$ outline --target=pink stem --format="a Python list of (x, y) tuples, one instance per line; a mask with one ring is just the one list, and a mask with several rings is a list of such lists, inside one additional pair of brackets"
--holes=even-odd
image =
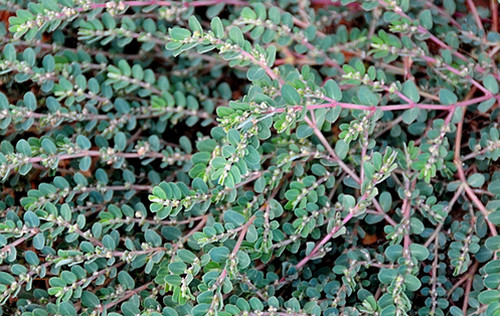
[(263, 68), (266, 73), (270, 78), (274, 80), (278, 79), (280, 83), (280, 84), (284, 84), (284, 82), (282, 78), (278, 76), (277, 75), (277, 74), (273, 72), (271, 68), (264, 62), (264, 63), (259, 61), (251, 54), (243, 50), (240, 51), (240, 52), (242, 56), (243, 56), (249, 59), (254, 63), (258, 65), (262, 68)]
[[(371, 111), (373, 112), (377, 110), (386, 111), (404, 110), (416, 107), (429, 110), (441, 110), (450, 111), (460, 107), (464, 107), (476, 104), (485, 101), (494, 97), (495, 98), (499, 99), (500, 95), (493, 95), (489, 94), (483, 96), (449, 105), (427, 104), (417, 104), (413, 102), (410, 104), (403, 104), (379, 106), (367, 106), (355, 104), (338, 102), (332, 99), (324, 97), (324, 100), (331, 101), (330, 103), (311, 105), (307, 106), (307, 110), (323, 108), (332, 108), (338, 106), (348, 109)], [(285, 112), (286, 108), (275, 108), (266, 113), (278, 113)], [(295, 110), (299, 110), (303, 109), (303, 106), (291, 106)]]
[[(60, 160), (74, 159), (78, 158), (90, 156), (91, 157), (97, 157), (102, 155), (102, 153), (98, 151), (94, 150), (86, 150), (71, 154), (63, 154), (56, 157)], [(139, 158), (144, 157), (157, 158), (161, 158), (166, 157), (160, 153), (153, 152), (151, 153), (146, 153), (145, 155), (141, 155), (137, 153), (116, 153), (112, 155), (114, 155), (125, 158)], [(29, 158), (27, 163), (35, 163), (40, 162), (47, 158), (41, 157), (33, 157)]]
[[(207, 6), (223, 3), (230, 5), (235, 5), (240, 6), (248, 4), (244, 1), (234, 0), (199, 0), (201, 1), (185, 2), (182, 4), (186, 7), (190, 7), (190, 6), (194, 7)], [(139, 6), (157, 5), (158, 6), (170, 6), (178, 2), (172, 1), (147, 0), (145, 1), (123, 1), (123, 4), (130, 7)], [(102, 8), (106, 8), (107, 3), (94, 3), (96, 4), (91, 4), (90, 9)], [(82, 9), (78, 11), (84, 11)]]
[[(236, 255), (240, 248), (246, 234), (250, 225), (251, 225), (255, 218), (255, 216), (253, 216), (247, 221), (249, 222), (245, 223), (239, 235), (239, 237), (231, 253), (232, 256), (236, 256)], [(226, 276), (228, 272), (226, 268), (224, 268), (224, 269), (221, 273), (217, 279), (216, 284), (221, 284)]]
[(15, 241), (8, 245), (4, 246), (0, 252), (0, 254), (3, 254), (5, 252), (10, 251), (10, 250), (13, 246), (14, 248), (21, 244), (28, 239), (34, 236), (38, 233), (38, 229), (34, 229), (28, 236), (26, 236), (19, 238)]
[[(420, 33), (428, 35), (431, 40), (442, 48), (447, 49), (451, 51), (453, 55), (464, 61), (468, 61), (468, 58), (445, 43), (435, 36), (425, 28), (421, 26), (418, 26), (417, 29)], [(408, 15), (404, 13), (400, 7), (396, 7), (398, 8), (392, 11), (404, 18), (412, 22), (412, 23), (415, 21), (408, 16)], [(379, 4), (383, 6), (383, 7), (387, 7), (389, 5), (383, 0), (379, 0)], [(485, 69), (480, 66), (476, 66), (476, 68), (480, 73), (484, 73)], [(496, 74), (493, 74), (497, 80), (500, 80), (500, 75)]]
[(403, 221), (405, 226), (404, 232), (405, 230), (404, 237), (404, 248), (405, 252), (404, 254), (406, 257), (409, 253), (409, 248), (411, 243), (410, 236), (410, 223), (411, 205), (410, 198), (406, 195), (409, 191), (409, 182), (407, 182), (405, 188), (405, 198), (403, 202), (402, 211), (403, 209)]
[(297, 270), (301, 268), (317, 253), (319, 249), (327, 243), (333, 236), (336, 233), (354, 216), (354, 213), (349, 213), (343, 220), (340, 226), (336, 226), (318, 243), (309, 254), (300, 261), (295, 267)]
[(477, 11), (477, 9), (473, 1), (469, 0), (467, 0), (467, 3), (472, 14), (476, 21), (476, 23), (480, 30), (484, 31), (484, 27), (482, 23), (481, 19)]

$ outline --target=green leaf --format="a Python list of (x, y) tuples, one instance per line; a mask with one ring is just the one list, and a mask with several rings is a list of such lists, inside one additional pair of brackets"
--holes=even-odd
[(31, 150), (31, 148), (29, 144), (26, 140), (22, 139), (18, 141), (16, 145), (16, 151), (26, 156), (30, 157), (32, 153)]
[(449, 105), (454, 104), (458, 102), (458, 98), (457, 97), (454, 93), (449, 90), (445, 88), (444, 88), (439, 91), (439, 98), (441, 103), (445, 105)]
[(172, 273), (178, 275), (180, 275), (186, 273), (187, 266), (185, 263), (181, 262), (173, 262), (168, 265), (168, 270)]
[(5, 110), (9, 108), (9, 102), (7, 98), (4, 94), (0, 92), (0, 109), (5, 109)]
[(33, 251), (29, 250), (25, 252), (25, 259), (28, 264), (34, 266), (38, 266), (40, 262), (39, 258), (38, 257)]
[(189, 30), (182, 28), (178, 27), (174, 27), (169, 30), (169, 35), (175, 40), (182, 41), (187, 38), (191, 36), (191, 32)]
[(242, 17), (249, 20), (253, 20), (257, 19), (257, 13), (256, 15), (255, 11), (248, 7), (244, 7), (241, 12), (241, 17)]
[(480, 292), (478, 296), (478, 299), (481, 304), (488, 305), (499, 301), (500, 299), (500, 290), (485, 290), (481, 292)]
[(81, 149), (86, 150), (90, 149), (91, 148), (91, 144), (87, 137), (83, 135), (78, 135), (76, 139), (76, 143)]
[(490, 237), (486, 240), (485, 245), (489, 250), (494, 251), (500, 250), (500, 236), (494, 236)]
[(244, 42), (244, 37), (242, 32), (240, 28), (235, 26), (231, 28), (229, 32), (229, 38), (236, 44), (240, 46), (243, 46)]
[(40, 225), (40, 221), (37, 215), (31, 211), (26, 211), (28, 212), (25, 212), (23, 217), (25, 224), (29, 227), (37, 227)]
[(385, 191), (381, 193), (379, 197), (379, 202), (384, 212), (388, 212), (391, 208), (392, 204), (392, 196), (389, 192)]
[(89, 170), (90, 166), (91, 166), (92, 160), (90, 156), (87, 156), (80, 159), (79, 164), (79, 168), (81, 171), (85, 171)]
[(268, 18), (275, 24), (280, 24), (281, 20), (281, 14), (278, 8), (273, 6), (273, 7), (270, 8), (268, 12)]
[(499, 86), (498, 82), (493, 75), (490, 74), (486, 76), (483, 81), (484, 87), (492, 93), (495, 94), (497, 94), (499, 90)]
[(177, 255), (179, 258), (185, 262), (189, 263), (193, 263), (196, 259), (197, 258), (195, 254), (194, 255), (191, 251), (184, 249), (180, 249), (179, 251), (178, 249)]
[(358, 89), (357, 95), (361, 104), (369, 106), (374, 106), (378, 105), (379, 101), (379, 97), (369, 88), (365, 86), (363, 86)]
[(162, 315), (167, 316), (179, 316), (179, 315), (173, 308), (169, 307), (164, 307), (162, 313)]
[(342, 92), (340, 88), (336, 82), (334, 80), (330, 79), (324, 84), (326, 95), (326, 96), (333, 99), (337, 101), (340, 101), (342, 98)]
[(114, 137), (115, 149), (118, 151), (124, 151), (127, 143), (126, 137), (124, 133), (122, 132), (117, 132)]
[(432, 29), (433, 25), (433, 23), (432, 14), (430, 10), (427, 9), (420, 12), (419, 17), (420, 24), (424, 27), (429, 30)]
[(203, 35), (203, 29), (197, 18), (193, 15), (191, 17), (190, 15), (188, 22), (190, 27), (193, 32), (197, 32), (201, 35)]
[(46, 138), (44, 138), (41, 143), (43, 149), (47, 154), (52, 155), (56, 153), (57, 151), (57, 149), (55, 145), (50, 139)]
[(211, 28), (217, 38), (222, 38), (224, 34), (224, 28), (222, 22), (219, 17), (216, 17), (211, 20)]
[(5, 272), (0, 272), (0, 284), (11, 285), (15, 280), (15, 278), (9, 274)]
[(84, 291), (82, 294), (81, 299), (82, 304), (85, 306), (93, 309), (97, 307), (100, 303), (100, 301), (96, 295), (88, 291)]
[(291, 86), (287, 84), (284, 84), (281, 89), (281, 94), (285, 102), (289, 105), (300, 105), (301, 103), (301, 98), (300, 94), (296, 91), (296, 89)]
[(489, 221), (496, 225), (500, 225), (500, 210), (497, 210), (497, 211), (490, 213), (488, 217)]
[(76, 282), (77, 280), (77, 278), (75, 274), (69, 271), (64, 271), (61, 273), (61, 277), (67, 285), (68, 284), (72, 284)]
[(217, 247), (213, 248), (209, 251), (209, 255), (212, 261), (216, 262), (217, 263), (221, 263), (227, 260), (228, 257), (230, 253), (229, 248), (221, 246), (223, 247)]
[(417, 260), (422, 261), (426, 260), (430, 254), (428, 249), (424, 246), (419, 244), (413, 243), (410, 246), (410, 251), (412, 256), (416, 258)]
[(160, 246), (162, 243), (162, 239), (160, 235), (156, 232), (154, 230), (148, 229), (145, 233), (145, 238), (146, 242), (156, 247)]
[(416, 103), (419, 102), (420, 98), (419, 92), (417, 87), (413, 81), (407, 81), (403, 84), (403, 88), (402, 90), (403, 94), (409, 98), (411, 100)]
[(397, 277), (398, 273), (395, 269), (390, 269), (382, 268), (378, 274), (378, 278), (381, 283), (385, 284), (389, 284)]
[(244, 216), (241, 214), (235, 211), (231, 210), (226, 210), (228, 211), (224, 212), (224, 222), (229, 223), (227, 224), (232, 224), (236, 227), (238, 227), (245, 223), (246, 220)]
[(251, 308), (256, 311), (262, 311), (264, 309), (264, 305), (262, 303), (258, 298), (254, 297), (251, 297), (249, 301)]
[(392, 262), (394, 262), (399, 258), (402, 256), (403, 251), (403, 247), (400, 245), (392, 245), (387, 247), (384, 253), (387, 258)]
[(468, 184), (472, 187), (478, 188), (483, 186), (485, 181), (485, 179), (484, 175), (479, 173), (475, 173), (475, 174), (470, 175), (467, 180)]
[(127, 289), (134, 289), (135, 287), (135, 283), (134, 279), (130, 276), (130, 274), (125, 271), (120, 271), (118, 274), (118, 279), (119, 283), (125, 287)]
[(492, 98), (490, 99), (480, 103), (478, 106), (478, 110), (483, 113), (485, 113), (496, 103), (496, 99), (494, 98)]
[(23, 53), (23, 57), (24, 61), (28, 64), (29, 67), (35, 67), (36, 55), (34, 51), (31, 47), (28, 48), (26, 48)]
[(37, 101), (35, 95), (31, 92), (27, 92), (24, 96), (23, 100), (25, 105), (29, 110), (34, 111), (36, 110), (37, 105)]
[(14, 46), (10, 43), (9, 43), (4, 46), (3, 53), (5, 57), (5, 59), (11, 62), (15, 61), (16, 59), (16, 50)]
[(168, 198), (166, 193), (161, 187), (157, 186), (155, 187), (154, 187), (152, 191), (153, 195), (163, 200), (167, 200)]
[(114, 250), (116, 248), (116, 244), (113, 238), (109, 235), (105, 235), (102, 240), (103, 246), (110, 250)]
[(339, 157), (341, 159), (345, 159), (345, 158), (347, 155), (349, 148), (349, 144), (348, 144), (341, 139), (342, 140), (338, 140), (335, 145), (335, 151)]
[(43, 234), (44, 233), (37, 233), (33, 238), (33, 247), (38, 250), (44, 249), (43, 248), (45, 244), (45, 238)]
[(240, 251), (238, 251), (236, 257), (238, 261), (238, 265), (239, 269), (246, 269), (251, 263), (252, 262), (249, 256), (246, 252)]
[(131, 302), (126, 302), (121, 305), (121, 311), (122, 311), (124, 316), (133, 316), (140, 315), (141, 313), (141, 312), (137, 306)]
[(75, 316), (77, 315), (76, 310), (72, 304), (68, 302), (62, 302), (59, 306), (59, 313), (63, 316)]
[(403, 117), (403, 122), (409, 125), (415, 121), (420, 113), (421, 109), (417, 107), (410, 109), (404, 111), (403, 114), (402, 119)]
[(415, 276), (411, 274), (406, 274), (404, 277), (404, 283), (406, 286), (407, 290), (414, 292), (418, 290), (421, 286), (421, 283), (419, 279)]
[(443, 3), (446, 10), (450, 16), (453, 16), (455, 12), (456, 8), (455, 0), (444, 0), (444, 2)]
[(264, 77), (266, 73), (265, 73), (264, 69), (258, 66), (253, 66), (249, 68), (247, 72), (247, 78), (251, 81), (259, 80), (260, 79)]
[(300, 140), (301, 139), (307, 138), (314, 134), (314, 131), (310, 126), (306, 125), (302, 124), (304, 125), (300, 125), (297, 129), (297, 136)]

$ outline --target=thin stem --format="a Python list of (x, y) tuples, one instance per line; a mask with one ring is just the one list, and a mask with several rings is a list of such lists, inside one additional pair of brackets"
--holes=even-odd
[[(467, 0), (467, 4), (474, 18), (479, 29), (484, 32), (484, 27), (482, 23), (481, 19), (479, 15), (476, 7), (473, 0)], [(494, 14), (494, 12), (491, 13)]]
[[(192, 7), (209, 6), (221, 3), (224, 3), (230, 5), (237, 5), (239, 6), (248, 4), (244, 1), (232, 0), (199, 0), (201, 1), (183, 2), (182, 5), (186, 7)], [(178, 4), (182, 4), (175, 1), (168, 1), (150, 0), (148, 1), (122, 1), (123, 5), (131, 7), (156, 5), (157, 6), (170, 6)], [(110, 6), (110, 4), (115, 5), (115, 2), (109, 2), (105, 3), (90, 4), (91, 9), (106, 8)]]
[(403, 213), (404, 233), (404, 245), (405, 255), (409, 254), (410, 244), (411, 244), (410, 235), (410, 222), (411, 206), (411, 202), (410, 200), (411, 196), (410, 187), (410, 183), (408, 179), (405, 184), (405, 192), (404, 190), (405, 197), (403, 203), (402, 209)]
[(302, 268), (309, 260), (311, 260), (314, 255), (318, 252), (320, 248), (324, 246), (335, 234), (336, 233), (354, 216), (354, 212), (351, 212), (344, 218), (340, 225), (336, 226), (317, 244), (316, 245), (311, 252), (300, 261), (295, 267), (296, 271)]
[(434, 315), (437, 303), (437, 294), (436, 289), (438, 281), (437, 280), (437, 270), (439, 262), (438, 249), (438, 243), (436, 243), (434, 247), (434, 259), (432, 264), (431, 277), (432, 289), (431, 293), (432, 301), (432, 306), (431, 310)]
[(326, 139), (322, 133), (314, 123), (307, 117), (303, 118), (309, 126), (313, 129), (315, 135), (319, 138), (320, 142), (324, 145), (331, 157), (338, 163), (342, 170), (343, 170), (357, 182), (360, 183), (360, 178), (337, 156), (334, 150)]
[(11, 250), (11, 248), (15, 248), (19, 245), (23, 243), (25, 241), (34, 236), (38, 233), (38, 229), (35, 229), (31, 231), (29, 235), (25, 236), (22, 237), (17, 239), (13, 242), (12, 243), (5, 246), (1, 249), (0, 254), (2, 254), (6, 252)]
[(104, 225), (113, 225), (119, 223), (123, 223), (123, 222), (127, 223), (131, 222), (136, 223), (143, 225), (142, 224), (146, 223), (154, 225), (162, 225), (166, 226), (171, 225), (182, 225), (205, 219), (206, 215), (201, 216), (191, 217), (190, 218), (183, 220), (178, 221), (176, 220), (164, 220), (152, 219), (140, 218), (120, 219), (122, 218), (107, 221), (102, 223)]
[(498, 14), (498, 0), (490, 0), (490, 4), (492, 17), (492, 29), (490, 29), (494, 32), (498, 32), (499, 27)]
[(99, 312), (103, 312), (104, 310), (108, 311), (107, 310), (113, 307), (121, 302), (126, 300), (142, 291), (142, 290), (146, 290), (153, 282), (149, 282), (133, 290), (130, 290), (126, 292), (124, 296), (123, 296), (117, 300), (106, 304), (107, 305), (101, 306), (98, 310)]
[[(450, 201), (447, 207), (448, 213), (450, 213), (454, 205), (463, 191), (464, 190), (463, 185), (459, 186), (459, 187)], [(444, 218), (443, 220), (436, 228), (433, 233), (424, 244), (425, 247), (428, 248), (432, 242), (439, 234), (445, 222)]]
[[(324, 97), (324, 99), (331, 102), (320, 104), (310, 105), (306, 106), (307, 110), (325, 108), (333, 108), (339, 106), (346, 109), (359, 110), (374, 112), (378, 110), (385, 111), (407, 110), (416, 107), (428, 110), (437, 110), (450, 111), (460, 107), (466, 107), (494, 98), (500, 99), (500, 94), (495, 95), (486, 95), (472, 99), (463, 101), (448, 105), (432, 104), (420, 104), (416, 103), (410, 104), (382, 105), (384, 106), (367, 106), (356, 104), (338, 102), (332, 99)], [(265, 113), (280, 113), (284, 112), (289, 108), (273, 108)], [(290, 107), (297, 111), (302, 110), (305, 106), (298, 105)]]
[(249, 59), (255, 64), (256, 64), (262, 68), (271, 79), (275, 80), (277, 79), (280, 83), (281, 85), (284, 84), (284, 80), (279, 76), (267, 65), (265, 61), (263, 62), (258, 60), (251, 54), (243, 50), (240, 51), (240, 52), (242, 56), (243, 56)]
[[(238, 239), (231, 253), (230, 257), (235, 257), (240, 248), (243, 241), (250, 225), (252, 224), (255, 219), (255, 215), (254, 215), (242, 226)], [(224, 280), (228, 272), (227, 268), (225, 267), (221, 273), (212, 287), (212, 288), (216, 288), (220, 286)]]
[(460, 152), (462, 136), (463, 124), (465, 113), (465, 109), (462, 113), (461, 119), (457, 127), (456, 133), (456, 137), (454, 158), (454, 162), (457, 168), (458, 175), (464, 187), (466, 193), (483, 215), (491, 233), (494, 237), (498, 235), (495, 225), (488, 219), (489, 212), (468, 184), (463, 167), (463, 163), (460, 156)]
[(467, 281), (466, 288), (464, 295), (464, 300), (462, 310), (463, 314), (465, 315), (467, 314), (467, 310), (469, 298), (472, 286), (473, 277), (479, 265), (479, 263), (477, 260), (472, 267), (470, 272), (469, 272)]
[[(468, 58), (442, 41), (421, 25), (417, 25), (417, 31), (430, 37), (428, 38), (439, 46), (444, 49), (450, 50), (454, 56), (464, 61), (468, 62), (469, 60)], [(400, 16), (408, 20), (412, 23), (415, 23), (415, 20), (411, 18), (406, 14), (402, 11), (401, 7), (396, 6), (396, 8), (391, 10)], [(386, 1), (382, 0), (377, 1), (384, 7), (388, 7), (390, 5)], [(486, 70), (480, 66), (476, 66), (476, 68), (482, 75)], [(493, 74), (496, 78), (500, 80), (500, 75), (496, 74)]]
[[(80, 158), (85, 157), (99, 157), (103, 155), (100, 151), (94, 150), (83, 150), (78, 152), (68, 154), (54, 155), (60, 160), (64, 160)], [(158, 152), (150, 152), (142, 154), (130, 152), (126, 153), (114, 153), (111, 155), (124, 158), (158, 158), (158, 159), (167, 157), (163, 154)], [(37, 163), (47, 159), (47, 157), (31, 157), (22, 163)], [(178, 159), (187, 161), (191, 159), (191, 155), (186, 154)]]

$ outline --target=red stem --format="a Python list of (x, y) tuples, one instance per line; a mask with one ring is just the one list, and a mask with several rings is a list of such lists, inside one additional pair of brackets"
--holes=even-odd
[(309, 254), (300, 261), (295, 267), (297, 270), (303, 267), (318, 251), (324, 245), (333, 237), (333, 235), (339, 231), (354, 215), (354, 213), (349, 213), (343, 220), (340, 226), (336, 226), (318, 243)]
[[(201, 1), (185, 2), (184, 1), (183, 6), (188, 7), (192, 7), (209, 6), (221, 3), (224, 3), (230, 5), (236, 5), (240, 6), (243, 5), (247, 5), (247, 2), (243, 1), (235, 0), (199, 0)], [(147, 1), (123, 1), (123, 4), (130, 7), (139, 6), (157, 5), (160, 6), (170, 6), (179, 2), (173, 1), (145, 0)], [(91, 9), (102, 8), (106, 7), (107, 3), (99, 3), (95, 4), (91, 4)]]
[(498, 18), (498, 0), (491, 0), (491, 4), (492, 22), (492, 31), (494, 32), (498, 32), (498, 23), (499, 25)]
[[(403, 104), (379, 106), (367, 106), (356, 104), (338, 102), (332, 99), (324, 97), (324, 99), (331, 102), (329, 103), (319, 104), (307, 106), (307, 110), (323, 108), (332, 108), (338, 106), (348, 109), (371, 111), (373, 112), (377, 110), (386, 111), (406, 110), (416, 107), (429, 110), (441, 110), (450, 111), (460, 107), (466, 107), (485, 101), (494, 97), (495, 98), (500, 99), (500, 94), (491, 96), (493, 95), (486, 95), (472, 99), (459, 102), (455, 104), (446, 105), (432, 104), (417, 104), (412, 102), (411, 104)], [(266, 113), (278, 113), (285, 112), (286, 108), (275, 108)], [(302, 110), (303, 106), (293, 106), (292, 108), (296, 110)]]
[[(231, 253), (231, 256), (236, 256), (236, 255), (240, 248), (248, 229), (250, 225), (251, 225), (255, 218), (253, 215), (243, 227), (239, 235), (239, 237)], [(224, 268), (220, 275), (217, 279), (217, 284), (221, 284), (226, 276), (228, 272), (226, 268)]]
[(477, 9), (473, 1), (471, 0), (467, 0), (467, 3), (476, 22), (476, 23), (480, 30), (484, 31), (484, 27), (482, 23), (481, 19), (477, 11)]

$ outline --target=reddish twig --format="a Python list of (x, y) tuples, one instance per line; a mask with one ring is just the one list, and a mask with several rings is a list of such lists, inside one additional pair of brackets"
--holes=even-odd
[[(477, 9), (474, 3), (474, 1), (470, 0), (466, 0), (467, 2), (467, 4), (474, 18), (479, 29), (484, 32), (484, 27), (482, 23), (481, 19), (477, 11)], [(493, 11), (492, 14), (494, 13)]]
[(410, 226), (411, 204), (411, 199), (410, 184), (409, 180), (407, 180), (405, 186), (405, 192), (404, 190), (405, 197), (403, 201), (402, 211), (403, 215), (404, 231), (404, 254), (405, 256), (409, 255), (411, 241), (410, 238)]
[(126, 294), (117, 300), (109, 303), (99, 308), (98, 309), (99, 312), (103, 312), (104, 310), (108, 311), (107, 310), (124, 301), (137, 294), (143, 290), (145, 290), (154, 282), (149, 282), (133, 290), (130, 290), (124, 293)]
[(462, 311), (464, 315), (467, 315), (467, 310), (469, 298), (472, 286), (473, 277), (479, 265), (480, 264), (477, 260), (471, 268), (471, 270), (468, 274), (466, 289), (464, 295), (464, 300), (463, 304)]
[(494, 32), (498, 32), (499, 27), (498, 14), (498, 0), (490, 0), (490, 5), (492, 17), (492, 29), (490, 29)]
[[(488, 219), (489, 212), (468, 184), (463, 167), (463, 163), (461, 157), (460, 152), (462, 137), (463, 123), (465, 115), (465, 110), (463, 110), (460, 122), (458, 124), (456, 132), (456, 136), (454, 158), (454, 162), (457, 168), (458, 175), (463, 185), (465, 192), (474, 203), (479, 210), (483, 215), (491, 233), (494, 236), (498, 235), (496, 229), (495, 225)], [(468, 94), (467, 98), (474, 93), (474, 89)]]
[(39, 230), (37, 229), (33, 229), (30, 233), (30, 234), (17, 239), (13, 242), (12, 243), (5, 246), (0, 250), (0, 254), (2, 254), (6, 252), (11, 250), (11, 248), (14, 248), (21, 244), (25, 241), (34, 236), (38, 233)]
[[(359, 110), (374, 112), (378, 110), (385, 111), (408, 110), (417, 107), (422, 109), (431, 110), (437, 110), (450, 111), (460, 107), (466, 107), (494, 98), (500, 99), (500, 94), (496, 95), (486, 95), (472, 99), (463, 101), (448, 105), (430, 104), (421, 104), (415, 103), (390, 105), (376, 106), (368, 106), (357, 104), (338, 102), (329, 98), (323, 98), (330, 103), (311, 105), (306, 106), (308, 110), (312, 109), (327, 108), (333, 108), (339, 106), (346, 109)], [(280, 113), (285, 112), (287, 108), (273, 108), (265, 113)], [(302, 110), (304, 106), (297, 105), (290, 107), (297, 111)]]

